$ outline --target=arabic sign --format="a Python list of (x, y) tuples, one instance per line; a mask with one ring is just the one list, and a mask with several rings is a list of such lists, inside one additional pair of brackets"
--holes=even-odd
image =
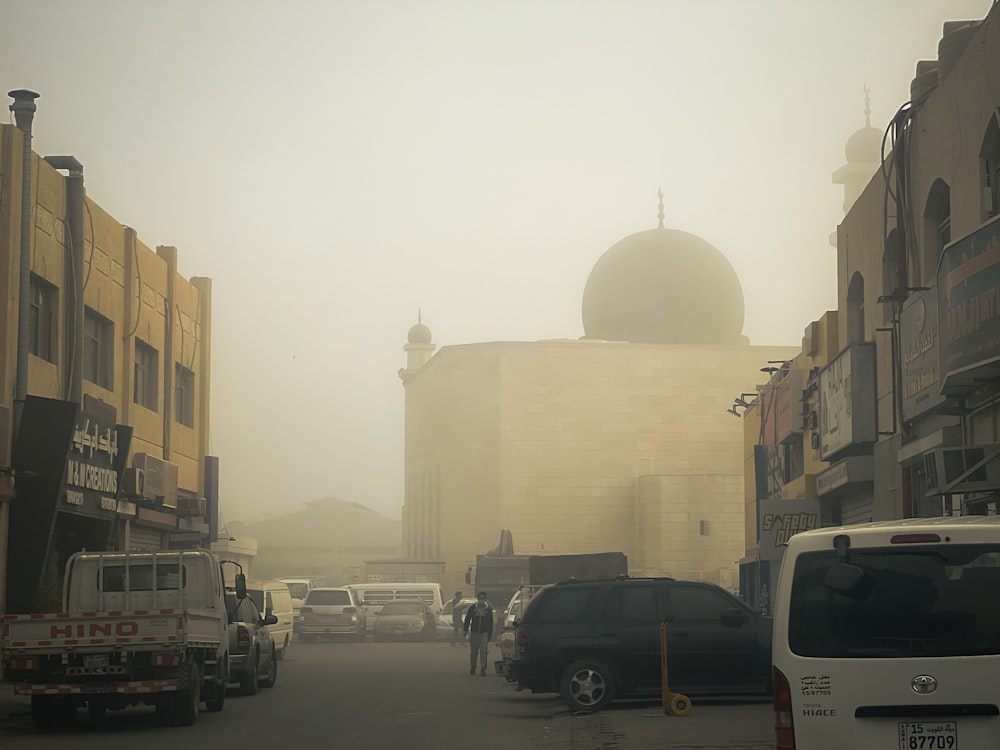
[(940, 366), (943, 379), (942, 391), (952, 393), (975, 386), (972, 370), (1000, 359), (1000, 216), (975, 232), (949, 245), (942, 254), (937, 273), (937, 288), (941, 322), (940, 339)]
[(940, 393), (939, 372), (939, 334), (937, 289), (932, 289), (911, 295), (904, 303), (899, 320), (899, 343), (902, 362), (902, 417), (904, 421), (909, 421), (943, 403), (947, 399)]
[(816, 499), (785, 500), (777, 499), (759, 500), (759, 559), (764, 560), (780, 560), (784, 553), (784, 548), (791, 536), (802, 531), (818, 528), (820, 516), (820, 501)]
[(819, 381), (820, 403), (819, 414), (820, 458), (825, 461), (851, 445), (873, 444), (877, 438), (877, 422), (875, 392), (875, 356), (874, 343), (853, 343), (835, 358), (820, 372)]
[(80, 411), (77, 415), (69, 446), (65, 471), (66, 503), (80, 508), (97, 509), (110, 513), (116, 513), (118, 508), (117, 501), (118, 487), (130, 444), (132, 432), (131, 428), (110, 423), (96, 415)]

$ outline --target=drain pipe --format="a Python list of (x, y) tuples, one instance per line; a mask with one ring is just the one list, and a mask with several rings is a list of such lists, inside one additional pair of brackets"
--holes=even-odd
[(7, 92), (14, 102), (8, 107), (14, 115), (17, 128), (23, 132), (22, 142), (23, 146), (22, 166), (20, 246), (18, 292), (18, 318), (13, 426), (12, 434), (16, 439), (27, 394), (28, 379), (30, 288), (31, 236), (32, 195), (31, 187), (32, 177), (32, 124), (36, 109), (35, 100), (41, 95), (30, 90), (20, 89)]
[(73, 293), (72, 304), (67, 306), (68, 331), (72, 332), (67, 343), (69, 365), (67, 375), (67, 400), (82, 404), (83, 359), (84, 283), (83, 267), (84, 263), (84, 205), (85, 195), (83, 173), (83, 166), (74, 156), (45, 156), (44, 160), (55, 169), (68, 171), (66, 199), (70, 256), (69, 263)]

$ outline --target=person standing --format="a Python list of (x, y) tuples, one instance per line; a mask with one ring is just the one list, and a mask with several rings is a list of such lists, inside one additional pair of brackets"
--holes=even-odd
[(470, 674), (476, 674), (477, 656), (480, 663), (480, 676), (486, 676), (487, 669), (488, 644), (492, 637), (494, 622), (494, 615), (492, 605), (488, 602), (486, 592), (480, 591), (477, 596), (477, 602), (468, 609), (464, 621), (464, 632), (470, 635)]
[(452, 632), (450, 646), (455, 647), (459, 642), (464, 640), (463, 625), (464, 612), (459, 607), (462, 597), (462, 591), (456, 591), (451, 602), (452, 606), (452, 624), (453, 628)]

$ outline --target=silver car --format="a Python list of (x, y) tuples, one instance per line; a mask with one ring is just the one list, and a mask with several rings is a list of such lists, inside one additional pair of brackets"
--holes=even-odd
[(353, 591), (345, 587), (323, 587), (310, 589), (301, 608), (301, 621), (298, 628), (299, 637), (303, 641), (309, 641), (320, 637), (331, 638), (344, 638), (359, 641), (364, 640), (366, 631), (365, 614), (356, 599)]
[(433, 641), (436, 633), (436, 619), (430, 607), (424, 601), (416, 599), (400, 599), (385, 603), (374, 624), (373, 637), (375, 641), (396, 640), (414, 640)]

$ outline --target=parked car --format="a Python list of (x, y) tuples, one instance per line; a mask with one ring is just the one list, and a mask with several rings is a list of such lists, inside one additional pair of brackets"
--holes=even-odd
[(772, 619), (758, 614), (730, 593), (713, 584), (665, 579), (620, 579), (607, 581), (570, 581), (549, 586), (537, 592), (522, 616), (516, 632), (515, 657), (506, 667), (512, 681), (533, 692), (559, 692), (570, 708), (580, 711), (598, 711), (615, 698), (658, 694), (661, 690), (661, 623), (666, 622), (669, 689), (689, 695), (770, 695)]
[(285, 656), (293, 637), (293, 628), (294, 612), (289, 587), (283, 582), (275, 580), (262, 580), (247, 582), (247, 595), (253, 599), (259, 611), (266, 615), (273, 615), (277, 618), (277, 622), (267, 627), (275, 643), (277, 659), (282, 660)]
[[(452, 615), (454, 607), (453, 599), (445, 603), (441, 614), (436, 617), (436, 633), (438, 638), (444, 640), (450, 640), (453, 628), (453, 622)], [(463, 618), (467, 609), (478, 601), (473, 598), (462, 598), (459, 603), (458, 606)]]
[(267, 626), (277, 623), (277, 618), (273, 615), (263, 616), (250, 596), (238, 601), (235, 593), (227, 591), (226, 597), (229, 616), (229, 648), (230, 682), (239, 683), (239, 692), (243, 695), (255, 695), (260, 687), (273, 687), (277, 679), (277, 659), (275, 645)]
[(436, 619), (430, 606), (424, 601), (417, 599), (400, 599), (385, 603), (375, 621), (373, 633), (373, 637), (375, 641), (394, 640), (433, 640), (436, 632)]
[(280, 577), (276, 579), (286, 584), (289, 590), (292, 599), (293, 617), (293, 629), (297, 633), (301, 620), (301, 608), (309, 591), (314, 588), (327, 586), (324, 576), (297, 576), (295, 577)]
[(353, 590), (347, 587), (325, 587), (310, 589), (301, 610), (301, 619), (298, 630), (300, 639), (306, 642), (319, 637), (334, 638), (347, 638), (359, 641), (364, 640), (366, 632), (366, 618)]

